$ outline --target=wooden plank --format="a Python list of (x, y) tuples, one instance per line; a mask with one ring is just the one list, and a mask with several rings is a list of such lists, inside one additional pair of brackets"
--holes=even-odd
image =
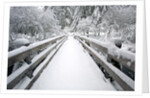
[(114, 80), (117, 81), (120, 86), (125, 90), (129, 91), (133, 91), (134, 89), (134, 81), (127, 76), (118, 69), (111, 64), (106, 61), (105, 59), (100, 59), (103, 58), (102, 56), (98, 55), (98, 53), (90, 47), (84, 43), (79, 39), (78, 39), (80, 42), (89, 52), (96, 60), (96, 61), (102, 65)]

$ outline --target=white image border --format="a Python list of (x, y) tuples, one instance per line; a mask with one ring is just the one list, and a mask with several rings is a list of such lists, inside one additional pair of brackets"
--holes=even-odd
[[(142, 68), (143, 60), (143, 40), (144, 40), (143, 36), (145, 32), (144, 31), (144, 9), (144, 0), (111, 0), (113, 1), (107, 0), (102, 0), (86, 1), (81, 1), (83, 2), (77, 1), (55, 1), (51, 1), (49, 2), (40, 0), (42, 1), (40, 1), (38, 0), (38, 2), (29, 2), (31, 1), (23, 2), (5, 2), (4, 5), (4, 21), (3, 26), (4, 24), (3, 32), (4, 30), (2, 37), (3, 35), (3, 40), (2, 64), (2, 68), (1, 87), (1, 92), (4, 93), (14, 94), (14, 93), (37, 94), (91, 94), (110, 95), (138, 95), (142, 93), (142, 72), (143, 66)], [(64, 6), (89, 5), (136, 5), (136, 12), (137, 10), (136, 17), (136, 54), (135, 76), (135, 91), (104, 91), (92, 90), (94, 91), (87, 90), (83, 91), (85, 90), (7, 90), (7, 72), (8, 54), (8, 44), (9, 26), (9, 10), (11, 6), (46, 6), (44, 5), (51, 6)]]

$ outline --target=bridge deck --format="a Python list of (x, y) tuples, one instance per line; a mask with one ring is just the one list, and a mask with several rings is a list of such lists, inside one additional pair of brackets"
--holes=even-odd
[(37, 80), (33, 85), (31, 88), (32, 89), (38, 89), (42, 90), (46, 89), (51, 90), (115, 90), (115, 89), (110, 82), (106, 79), (105, 79), (103, 74), (96, 64), (95, 63), (88, 54), (83, 48), (80, 43), (71, 36), (69, 36), (67, 40), (62, 46), (45, 69)]

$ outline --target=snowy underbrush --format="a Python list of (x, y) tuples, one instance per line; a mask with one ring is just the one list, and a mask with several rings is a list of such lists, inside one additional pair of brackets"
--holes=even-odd
[(135, 44), (128, 41), (129, 42), (125, 41), (121, 40), (123, 39), (117, 38), (116, 39), (112, 39), (105, 42), (107, 43), (111, 43), (110, 44), (118, 47), (119, 44), (120, 47), (119, 48), (123, 50), (128, 51), (134, 53), (136, 52)]
[(28, 43), (28, 45), (36, 42), (44, 40), (50, 38), (54, 37), (59, 35), (60, 34), (53, 33), (52, 35), (50, 32), (46, 32), (45, 34), (40, 33), (42, 34), (37, 34), (34, 36), (25, 34), (17, 33), (17, 34), (13, 32), (12, 32), (9, 37), (9, 51), (11, 51), (15, 49), (19, 48), (23, 46), (27, 46), (26, 43)]
[(122, 45), (122, 49), (128, 51), (133, 52), (131, 53), (136, 53), (136, 48), (135, 44), (131, 43), (123, 43)]
[(89, 37), (89, 38), (97, 40), (101, 42), (102, 43), (108, 44), (108, 46), (112, 46), (113, 45), (119, 47), (117, 46), (121, 46), (118, 48), (125, 50), (125, 51), (129, 51), (133, 53), (135, 53), (136, 52), (135, 43), (133, 43), (127, 40), (123, 41), (125, 40), (121, 39), (121, 37), (113, 37), (109, 39), (105, 39), (102, 35), (101, 37), (92, 35), (90, 36)]

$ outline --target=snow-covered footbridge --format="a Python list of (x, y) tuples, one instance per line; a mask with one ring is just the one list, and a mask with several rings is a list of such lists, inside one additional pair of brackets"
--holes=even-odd
[[(22, 47), (15, 50), (9, 52), (8, 59), (8, 71), (12, 71), (9, 75), (7, 79), (7, 89), (29, 89), (38, 90), (36, 89), (43, 90), (130, 90), (130, 91), (134, 90), (134, 72), (135, 58), (134, 54), (127, 51), (123, 51), (123, 50), (118, 48), (114, 45), (109, 43), (104, 43), (90, 38), (77, 35), (71, 35), (67, 36), (63, 35), (53, 38), (49, 39), (36, 43), (30, 45), (26, 47)], [(19, 68), (17, 64), (22, 61), (22, 64)], [(14, 66), (18, 67), (13, 72), (12, 70)]]

